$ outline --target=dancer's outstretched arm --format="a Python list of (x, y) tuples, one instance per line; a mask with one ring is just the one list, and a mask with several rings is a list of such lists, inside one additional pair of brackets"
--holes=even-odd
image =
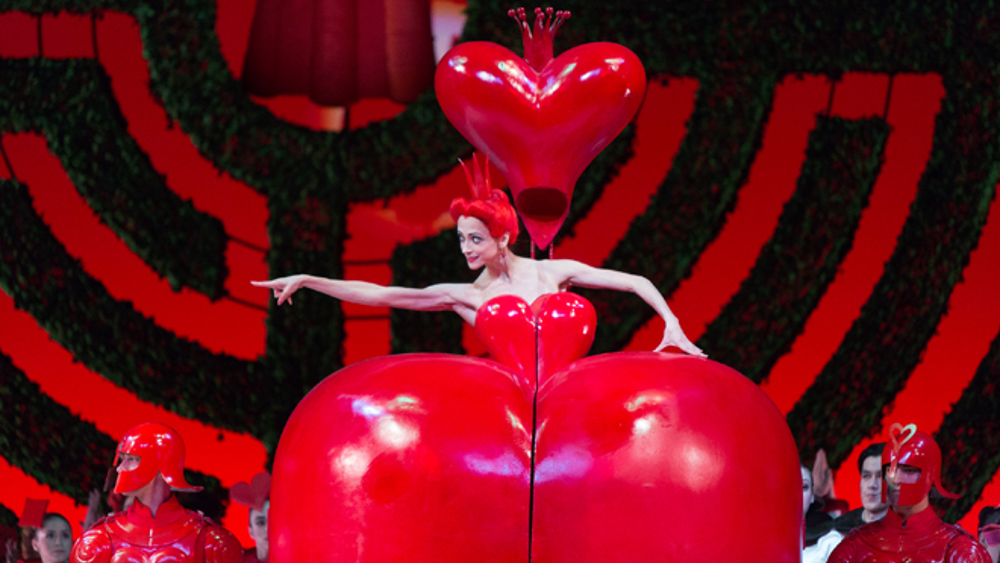
[(644, 300), (665, 322), (664, 337), (655, 351), (659, 351), (669, 346), (675, 346), (689, 354), (706, 358), (705, 353), (688, 339), (681, 328), (679, 322), (654, 284), (645, 277), (607, 269), (596, 268), (574, 260), (551, 260), (539, 262), (543, 269), (557, 280), (560, 286), (570, 285), (598, 289), (609, 289), (634, 293)]
[(348, 302), (371, 306), (426, 311), (458, 310), (467, 306), (466, 295), (469, 289), (469, 284), (437, 284), (421, 289), (379, 285), (362, 281), (340, 280), (301, 274), (264, 281), (251, 281), (252, 285), (271, 289), (280, 306), (285, 302), (292, 303), (292, 295), (301, 288), (307, 288)]

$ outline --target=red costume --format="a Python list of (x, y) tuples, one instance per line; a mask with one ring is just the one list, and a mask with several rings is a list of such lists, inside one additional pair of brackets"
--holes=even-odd
[(136, 500), (128, 510), (100, 520), (76, 541), (70, 558), (71, 563), (186, 563), (190, 562), (221, 563), (240, 563), (243, 559), (242, 547), (230, 532), (196, 512), (184, 509), (173, 495), (158, 508), (155, 518), (149, 509)]
[(904, 524), (899, 516), (890, 509), (883, 519), (857, 529), (843, 540), (830, 556), (828, 563), (893, 563), (903, 561), (915, 563), (991, 563), (989, 555), (977, 541), (960, 527), (942, 522), (932, 509), (928, 508), (910, 517)]
[[(828, 563), (893, 563), (905, 561), (911, 563), (992, 563), (988, 553), (973, 537), (959, 527), (942, 522), (929, 506), (904, 521), (892, 508), (882, 520), (860, 527), (845, 538), (831, 554)], [(927, 499), (932, 486), (949, 498), (958, 498), (940, 485), (941, 450), (931, 436), (916, 430), (915, 424), (904, 427), (896, 423), (890, 430), (892, 446), (883, 449), (882, 462), (883, 466), (882, 495), (885, 502), (890, 481), (898, 488), (897, 497), (892, 503), (893, 507), (917, 505)], [(908, 466), (910, 472), (901, 471), (900, 465)]]
[[(243, 560), (242, 547), (231, 533), (197, 512), (184, 509), (171, 493), (158, 507), (155, 514), (137, 498), (127, 511), (118, 513), (98, 521), (75, 542), (70, 557), (70, 563), (239, 563)], [(183, 478), (184, 445), (180, 435), (165, 425), (148, 423), (129, 430), (119, 443), (115, 463), (122, 459), (115, 492), (134, 496), (156, 479), (162, 479), (174, 490), (201, 490), (188, 484)], [(128, 468), (123, 464), (127, 456), (137, 456), (139, 461)]]
[(243, 554), (243, 563), (266, 563), (257, 558), (257, 554), (256, 547), (252, 547), (244, 549)]

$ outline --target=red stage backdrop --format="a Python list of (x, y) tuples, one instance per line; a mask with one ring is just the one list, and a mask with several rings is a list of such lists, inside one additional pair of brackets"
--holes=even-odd
[[(303, 271), (387, 283), (461, 270), (458, 249), (443, 214), (451, 198), (467, 191), (454, 159), (471, 150), (446, 123), (429, 91), (408, 108), (383, 100), (362, 101), (348, 108), (349, 133), (328, 131), (344, 114), (300, 98), (250, 99), (238, 87), (253, 11), (252, 0), (153, 3), (1, 0), (0, 10), (0, 129), (4, 158), (0, 168), (0, 353), (0, 504), (18, 512), (26, 497), (51, 499), (51, 509), (82, 520), (86, 491), (101, 484), (115, 440), (140, 421), (161, 421), (178, 429), (188, 443), (188, 463), (216, 493), (263, 470), (289, 411), (311, 386), (340, 366), (403, 349), (418, 331), (474, 355), (484, 351), (470, 331), (437, 321), (390, 320), (390, 313), (305, 296), (289, 310), (268, 310), (269, 296), (248, 281)], [(945, 487), (970, 495), (947, 515), (972, 531), (980, 507), (999, 504), (1000, 419), (995, 390), (1000, 322), (1000, 211), (993, 201), (1000, 151), (996, 68), (970, 54), (1000, 48), (997, 14), (973, 7), (952, 21), (906, 2), (889, 13), (842, 14), (818, 1), (792, 13), (724, 9), (714, 3), (676, 2), (659, 7), (628, 1), (601, 7), (580, 1), (556, 49), (591, 40), (618, 40), (638, 52), (652, 78), (640, 115), (581, 179), (569, 235), (557, 240), (555, 255), (647, 274), (664, 290), (689, 336), (710, 354), (758, 381), (788, 418), (806, 460), (825, 447), (837, 471), (837, 494), (858, 506), (856, 455), (893, 422), (913, 423), (937, 436), (946, 453)], [(599, 336), (597, 348), (651, 349), (660, 341), (661, 322), (606, 301), (598, 316), (619, 331)], [(472, 3), (465, 39), (518, 40), (499, 4)], [(435, 1), (432, 10), (447, 45), (464, 19), (457, 4)], [(436, 241), (454, 250), (454, 263), (429, 263), (418, 244)], [(245, 509), (230, 509), (224, 522), (247, 543)], [(868, 21), (887, 22), (889, 29), (869, 30)]]

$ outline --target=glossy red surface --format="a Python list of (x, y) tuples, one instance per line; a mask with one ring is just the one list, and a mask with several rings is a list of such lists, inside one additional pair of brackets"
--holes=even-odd
[(497, 363), (483, 359), (437, 354), (416, 354), (372, 359), (346, 368), (320, 383), (296, 408), (282, 435), (274, 462), (270, 515), (270, 559), (276, 562), (331, 561), (526, 561), (528, 554), (528, 536), (532, 399), (532, 387), (528, 380)]
[(596, 325), (596, 312), (589, 302), (572, 293), (565, 292), (540, 296), (529, 306), (522, 298), (511, 295), (503, 295), (492, 299), (480, 308), (476, 317), (477, 334), (493, 358), (534, 382), (537, 365), (537, 382), (542, 383), (555, 371), (586, 354), (593, 342)]
[(468, 42), (457, 46), (447, 53), (438, 65), (435, 77), (435, 90), (444, 113), (460, 132), (480, 151), (485, 153), (509, 182), (517, 209), (533, 241), (540, 247), (547, 247), (566, 218), (575, 182), (589, 163), (630, 121), (642, 103), (646, 80), (644, 69), (636, 55), (623, 46), (610, 43), (589, 43), (569, 50), (536, 71), (523, 59), (502, 46), (487, 42)]
[[(801, 501), (797, 452), (783, 417), (761, 390), (735, 371), (709, 360), (666, 353), (617, 353), (576, 360), (589, 347), (595, 320), (592, 307), (578, 295), (560, 294), (540, 298), (530, 307), (518, 297), (506, 296), (489, 301), (480, 309), (476, 327), (509, 367), (489, 360), (439, 354), (418, 354), (378, 358), (345, 368), (323, 381), (299, 405), (286, 426), (275, 459), (270, 510), (271, 558), (278, 563), (305, 561), (526, 561), (540, 561), (799, 561)], [(537, 336), (539, 361), (550, 370), (535, 394), (532, 345)], [(727, 514), (753, 514), (737, 527), (719, 528)]]
[(199, 513), (185, 509), (171, 496), (164, 504), (160, 505), (154, 518), (147, 508), (137, 501), (127, 510), (98, 521), (76, 541), (70, 556), (70, 563), (240, 563), (243, 558), (243, 550), (236, 538), (227, 530), (213, 523)]
[(537, 402), (533, 561), (546, 562), (724, 561), (769, 562), (798, 561), (801, 512), (801, 485), (796, 447), (782, 415), (759, 388), (734, 370), (712, 361), (685, 355), (645, 352), (603, 354), (575, 362), (557, 373), (541, 387)]
[(885, 518), (869, 525), (860, 528), (843, 540), (831, 554), (828, 563), (992, 563), (989, 554), (972, 536), (959, 527), (942, 522), (930, 507), (908, 518), (905, 524), (893, 510), (889, 510)]
[(183, 440), (177, 432), (168, 426), (158, 423), (143, 423), (129, 430), (120, 440), (114, 463), (116, 467), (122, 454), (130, 454), (141, 458), (136, 468), (118, 472), (114, 493), (127, 493), (135, 491), (150, 483), (158, 474), (162, 474), (164, 479), (171, 488), (179, 490), (200, 491), (202, 487), (196, 487), (187, 483), (183, 473), (186, 450)]

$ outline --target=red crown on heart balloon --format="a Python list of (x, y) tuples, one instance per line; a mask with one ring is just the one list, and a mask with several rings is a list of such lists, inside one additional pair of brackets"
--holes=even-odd
[(521, 30), (524, 49), (524, 58), (536, 72), (541, 72), (548, 63), (553, 59), (554, 47), (554, 39), (557, 31), (564, 21), (571, 17), (571, 13), (567, 11), (555, 11), (551, 6), (543, 11), (540, 7), (535, 7), (535, 23), (533, 28), (528, 22), (527, 11), (521, 7), (516, 10), (512, 9), (508, 11), (508, 16), (514, 19)]
[(576, 181), (594, 158), (618, 135), (639, 109), (645, 92), (646, 78), (642, 64), (634, 53), (619, 44), (599, 42), (579, 45), (553, 59), (554, 36), (559, 28), (570, 16), (570, 12), (536, 8), (534, 25), (530, 25), (528, 13), (522, 8), (508, 13), (517, 21), (524, 43), (524, 58), (493, 42), (467, 42), (456, 46), (443, 57), (435, 74), (435, 91), (444, 114), (475, 148), (487, 155), (509, 183), (514, 204), (535, 245), (548, 248), (567, 217)]

